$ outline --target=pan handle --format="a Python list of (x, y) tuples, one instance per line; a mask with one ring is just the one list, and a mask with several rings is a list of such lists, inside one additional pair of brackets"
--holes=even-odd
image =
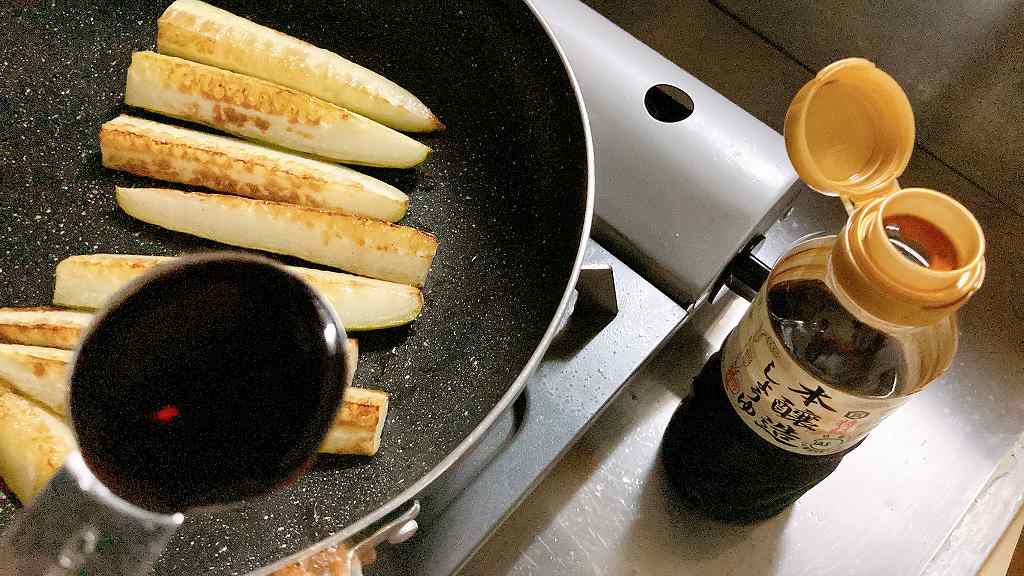
[(363, 568), (375, 562), (377, 557), (376, 547), (386, 542), (395, 546), (413, 537), (418, 529), (417, 517), (422, 507), (417, 499), (409, 509), (354, 546), (345, 543), (319, 551), (295, 563), (274, 571), (271, 576), (363, 576)]
[(163, 515), (140, 509), (113, 494), (94, 477), (78, 451), (72, 453), (44, 489), (22, 512), (0, 538), (0, 573), (5, 574), (58, 576), (84, 574), (99, 576), (116, 576), (148, 574), (151, 566), (183, 520), (182, 514)]

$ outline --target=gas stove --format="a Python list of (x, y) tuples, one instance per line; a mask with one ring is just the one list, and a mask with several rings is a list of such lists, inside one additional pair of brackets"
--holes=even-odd
[[(393, 517), (368, 542), (369, 547), (389, 541), (401, 545), (376, 547), (370, 574), (448, 575), (458, 570), (544, 478), (646, 362), (703, 302), (714, 296), (724, 284), (744, 296), (752, 295), (767, 276), (767, 267), (752, 255), (760, 238), (779, 219), (794, 197), (797, 177), (789, 163), (782, 136), (577, 0), (533, 0), (532, 4), (560, 46), (580, 86), (594, 139), (596, 173), (596, 218), (574, 309), (517, 402), (487, 433), (468, 456)], [(1024, 492), (1024, 450), (1019, 442), (996, 449), (977, 467), (957, 471), (958, 477), (928, 497), (938, 506), (955, 506), (963, 513), (953, 522), (932, 525), (907, 543), (922, 560), (919, 565), (922, 574), (953, 574), (984, 559), (988, 548), (1008, 522), (1015, 507), (1000, 504)], [(864, 496), (864, 506), (878, 506), (880, 518), (897, 510), (904, 516), (886, 521), (887, 534), (861, 535), (851, 550), (877, 548), (917, 514), (932, 521), (910, 486), (929, 482), (924, 468), (909, 467), (900, 481), (900, 494), (887, 499)], [(780, 556), (794, 568), (811, 550), (794, 541), (768, 553), (751, 543), (752, 567)], [(893, 458), (877, 441), (858, 450), (869, 458)], [(976, 545), (965, 553), (949, 544), (967, 531)], [(911, 450), (912, 431), (893, 440), (899, 450)], [(920, 420), (930, 408), (923, 400), (908, 418)], [(887, 429), (907, 432), (907, 417)], [(882, 564), (892, 551), (878, 550)], [(838, 502), (825, 512), (840, 512)]]
[(472, 454), (429, 488), (419, 499), (417, 536), (397, 547), (381, 547), (372, 574), (450, 574), (459, 567), (530, 492), (636, 373), (698, 306), (726, 282), (742, 287), (741, 279), (754, 284), (766, 270), (751, 254), (752, 247), (788, 204), (796, 177), (788, 161), (782, 136), (578, 1), (536, 0), (533, 5), (556, 38), (578, 82), (590, 120), (595, 150), (596, 180), (595, 226), (578, 287), (576, 305), (520, 398), (480, 442)]

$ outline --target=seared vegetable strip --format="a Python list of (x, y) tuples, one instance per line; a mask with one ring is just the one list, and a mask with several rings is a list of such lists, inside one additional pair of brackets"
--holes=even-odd
[[(23, 344), (34, 347), (73, 350), (94, 316), (91, 313), (53, 308), (0, 308), (0, 334), (4, 334), (7, 330), (20, 330), (27, 326), (31, 329), (38, 331), (38, 336), (32, 335), (28, 338), (20, 338), (20, 333), (16, 332), (14, 338), (0, 338), (11, 344)], [(357, 340), (349, 338), (346, 343), (346, 354), (351, 363), (356, 361), (358, 352)], [(347, 379), (351, 385), (352, 374), (348, 374)], [(355, 364), (350, 364), (349, 369), (354, 372)], [(72, 318), (72, 321), (63, 321), (62, 318)], [(4, 343), (0, 343), (1, 350)]]
[(41, 406), (18, 395), (0, 384), (0, 476), (24, 504), (29, 503), (63, 464), (65, 459), (76, 447), (75, 439), (69, 427), (56, 416)]
[(437, 240), (431, 235), (412, 228), (325, 210), (231, 196), (153, 188), (118, 188), (116, 192), (118, 205), (129, 215), (155, 225), (227, 244), (293, 256), (373, 278), (422, 286), (437, 248)]
[(387, 393), (375, 390), (351, 387), (357, 366), (358, 358), (358, 342), (350, 339), (346, 345), (347, 372), (346, 376), (349, 386), (346, 391), (343, 402), (336, 415), (333, 425), (328, 431), (318, 452), (345, 455), (375, 455), (379, 448), (383, 429), (387, 414), (389, 398)]
[(233, 134), (341, 162), (386, 167), (409, 168), (424, 161), (431, 149), (416, 140), (369, 119), (304, 93), (259, 79), (153, 52), (138, 52), (133, 54), (127, 75), (124, 103), (161, 114), (207, 125)]
[(0, 379), (10, 386), (15, 391), (44, 405), (57, 414), (63, 416), (67, 406), (68, 385), (66, 369), (72, 358), (72, 352), (59, 349), (11, 344), (0, 344)]
[[(12, 390), (25, 397), (48, 407), (57, 415), (64, 415), (67, 409), (68, 381), (67, 373), (72, 357), (70, 351), (18, 345), (0, 345), (0, 379), (4, 390)], [(358, 347), (355, 341), (349, 340), (346, 346), (346, 354), (349, 370), (346, 374), (347, 391), (320, 451), (337, 454), (373, 455), (378, 448), (388, 405), (388, 395), (383, 392), (352, 387), (351, 382), (358, 359)]]
[(336, 210), (359, 216), (396, 222), (404, 216), (409, 198), (393, 186), (343, 166), (286, 153), (240, 140), (129, 116), (122, 115), (101, 126), (100, 144), (104, 166), (158, 179), (205, 187), (218, 191), (257, 199), (277, 201)]
[(87, 313), (53, 308), (0, 308), (0, 342), (66, 349), (74, 348), (82, 332), (91, 321), (92, 315)]
[(178, 0), (169, 6), (158, 21), (157, 48), (162, 53), (176, 56), (264, 79), (305, 92), (357, 112), (399, 130), (415, 132), (425, 132), (443, 129), (443, 125), (426, 106), (411, 93), (384, 77), (328, 51), (197, 0)]
[[(398, 326), (414, 320), (422, 310), (423, 300), (420, 291), (410, 286), (333, 272), (296, 267), (285, 267), (309, 283), (331, 304), (348, 332)], [(95, 309), (104, 306), (107, 300), (130, 281), (156, 266), (173, 261), (171, 257), (129, 255), (96, 254), (69, 257), (58, 264), (56, 271), (54, 298), (55, 305), (77, 308)]]
[(358, 388), (349, 388), (345, 396), (345, 400), (336, 415), (335, 420), (319, 449), (321, 453), (364, 455), (374, 455), (378, 451), (388, 408), (388, 395), (381, 391)]

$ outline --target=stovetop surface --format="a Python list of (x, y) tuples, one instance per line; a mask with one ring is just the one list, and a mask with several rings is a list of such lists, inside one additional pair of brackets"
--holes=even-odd
[(618, 313), (588, 303), (585, 295), (580, 295), (573, 313), (555, 340), (513, 411), (506, 413), (468, 459), (429, 489), (422, 499), (421, 530), (414, 539), (394, 548), (380, 548), (381, 559), (373, 568), (373, 575), (407, 574), (430, 575), (450, 574), (464, 561), (530, 492), (622, 390), (625, 383), (653, 355), (687, 316), (682, 308), (597, 243), (590, 240), (585, 263), (607, 265), (614, 276)]
[[(1024, 337), (1014, 279), (1020, 272), (1019, 215), (927, 152), (918, 149), (901, 181), (905, 186), (926, 185), (951, 194), (975, 212), (989, 239), (989, 276), (985, 287), (962, 312), (960, 353), (950, 371), (887, 421), (827, 480), (780, 517), (751, 527), (730, 527), (706, 520), (682, 508), (667, 486), (657, 456), (661, 430), (705, 357), (733, 326), (745, 304), (733, 300), (725, 315), (684, 329), (639, 376), (470, 563), (462, 573), (557, 574), (850, 573), (973, 574), (1018, 508), (1024, 492), (1024, 451), (1022, 447), (1024, 389), (1017, 385), (1024, 373)], [(718, 7), (703, 1), (620, 3), (594, 1), (636, 27), (630, 29), (721, 90), (779, 131), (789, 98), (811, 75)], [(770, 263), (805, 233), (839, 229), (846, 218), (837, 203), (801, 187), (792, 214), (774, 226), (759, 254)], [(630, 195), (643, 180), (621, 182), (615, 193)], [(667, 237), (673, 230), (651, 229)]]

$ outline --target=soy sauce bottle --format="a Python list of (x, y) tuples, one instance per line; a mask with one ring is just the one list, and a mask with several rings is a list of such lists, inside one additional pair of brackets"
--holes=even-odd
[(914, 141), (913, 118), (908, 99), (893, 79), (864, 59), (846, 59), (826, 67), (797, 94), (786, 116), (785, 137), (790, 158), (803, 180), (815, 190), (840, 197), (852, 215), (838, 235), (814, 238), (797, 244), (777, 264), (740, 323), (695, 379), (692, 393), (674, 413), (663, 439), (664, 462), (672, 483), (692, 506), (723, 521), (750, 522), (777, 514), (834, 471), (846, 453), (855, 448), (876, 425), (947, 369), (957, 348), (956, 312), (981, 285), (984, 275), (984, 235), (972, 214), (949, 196), (923, 188), (900, 189), (896, 179), (908, 164)]

